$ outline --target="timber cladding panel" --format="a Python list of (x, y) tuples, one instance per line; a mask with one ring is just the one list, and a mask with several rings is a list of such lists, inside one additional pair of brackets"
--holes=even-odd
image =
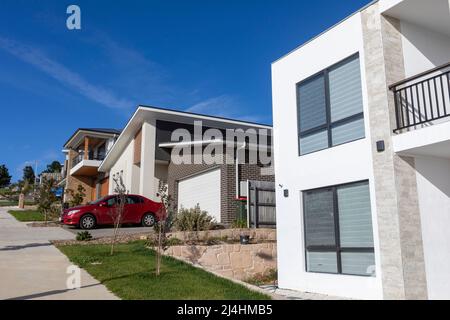
[(104, 179), (100, 182), (100, 197), (107, 196), (109, 192), (109, 177)]
[[(237, 209), (236, 196), (235, 165), (218, 165), (196, 164), (184, 164), (178, 165), (170, 163), (168, 167), (168, 179), (169, 193), (176, 203), (178, 200), (178, 182), (181, 180), (197, 174), (210, 171), (216, 168), (221, 168), (221, 179), (220, 183), (221, 189), (221, 224), (230, 225), (236, 218)], [(274, 182), (274, 176), (264, 176), (260, 174), (260, 167), (256, 165), (242, 164), (239, 167), (240, 181), (252, 180)]]
[(139, 165), (141, 162), (142, 144), (142, 127), (136, 134), (134, 138), (134, 147), (133, 164)]

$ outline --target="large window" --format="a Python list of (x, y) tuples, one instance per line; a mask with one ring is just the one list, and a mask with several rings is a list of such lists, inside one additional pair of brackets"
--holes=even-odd
[(303, 193), (306, 254), (306, 267), (308, 272), (329, 273), (368, 276), (375, 276), (375, 265), (370, 197), (368, 181), (307, 191)]
[(299, 142), (300, 156), (310, 153), (359, 139), (365, 137), (364, 126), (360, 65), (359, 55), (357, 54), (337, 64), (302, 82), (297, 85), (298, 111)]

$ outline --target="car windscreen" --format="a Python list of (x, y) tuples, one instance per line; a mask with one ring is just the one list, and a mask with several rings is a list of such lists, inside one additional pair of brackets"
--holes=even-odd
[(91, 202), (89, 202), (89, 204), (96, 205), (102, 202), (107, 201), (105, 200), (109, 197), (103, 197), (101, 198)]

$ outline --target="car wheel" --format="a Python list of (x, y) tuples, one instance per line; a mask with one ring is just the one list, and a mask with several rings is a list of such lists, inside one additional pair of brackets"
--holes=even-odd
[(148, 213), (144, 215), (142, 219), (142, 226), (147, 227), (151, 227), (155, 224), (156, 220), (154, 214), (150, 213)]
[(80, 228), (88, 230), (91, 229), (95, 228), (96, 224), (96, 222), (95, 217), (89, 214), (85, 215), (80, 219)]

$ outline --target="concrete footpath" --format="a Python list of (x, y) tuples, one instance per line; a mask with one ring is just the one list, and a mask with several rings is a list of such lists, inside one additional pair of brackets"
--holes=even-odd
[(69, 276), (67, 269), (72, 264), (65, 255), (60, 252), (57, 248), (50, 244), (49, 240), (57, 240), (74, 239), (74, 234), (58, 227), (41, 228), (27, 227), (25, 223), (19, 222), (6, 212), (12, 208), (0, 208), (0, 299), (17, 299), (21, 300), (34, 299), (61, 300), (104, 300), (117, 299), (117, 297), (107, 290), (105, 286), (101, 284), (85, 271), (81, 269), (81, 289), (68, 290), (66, 282)]

